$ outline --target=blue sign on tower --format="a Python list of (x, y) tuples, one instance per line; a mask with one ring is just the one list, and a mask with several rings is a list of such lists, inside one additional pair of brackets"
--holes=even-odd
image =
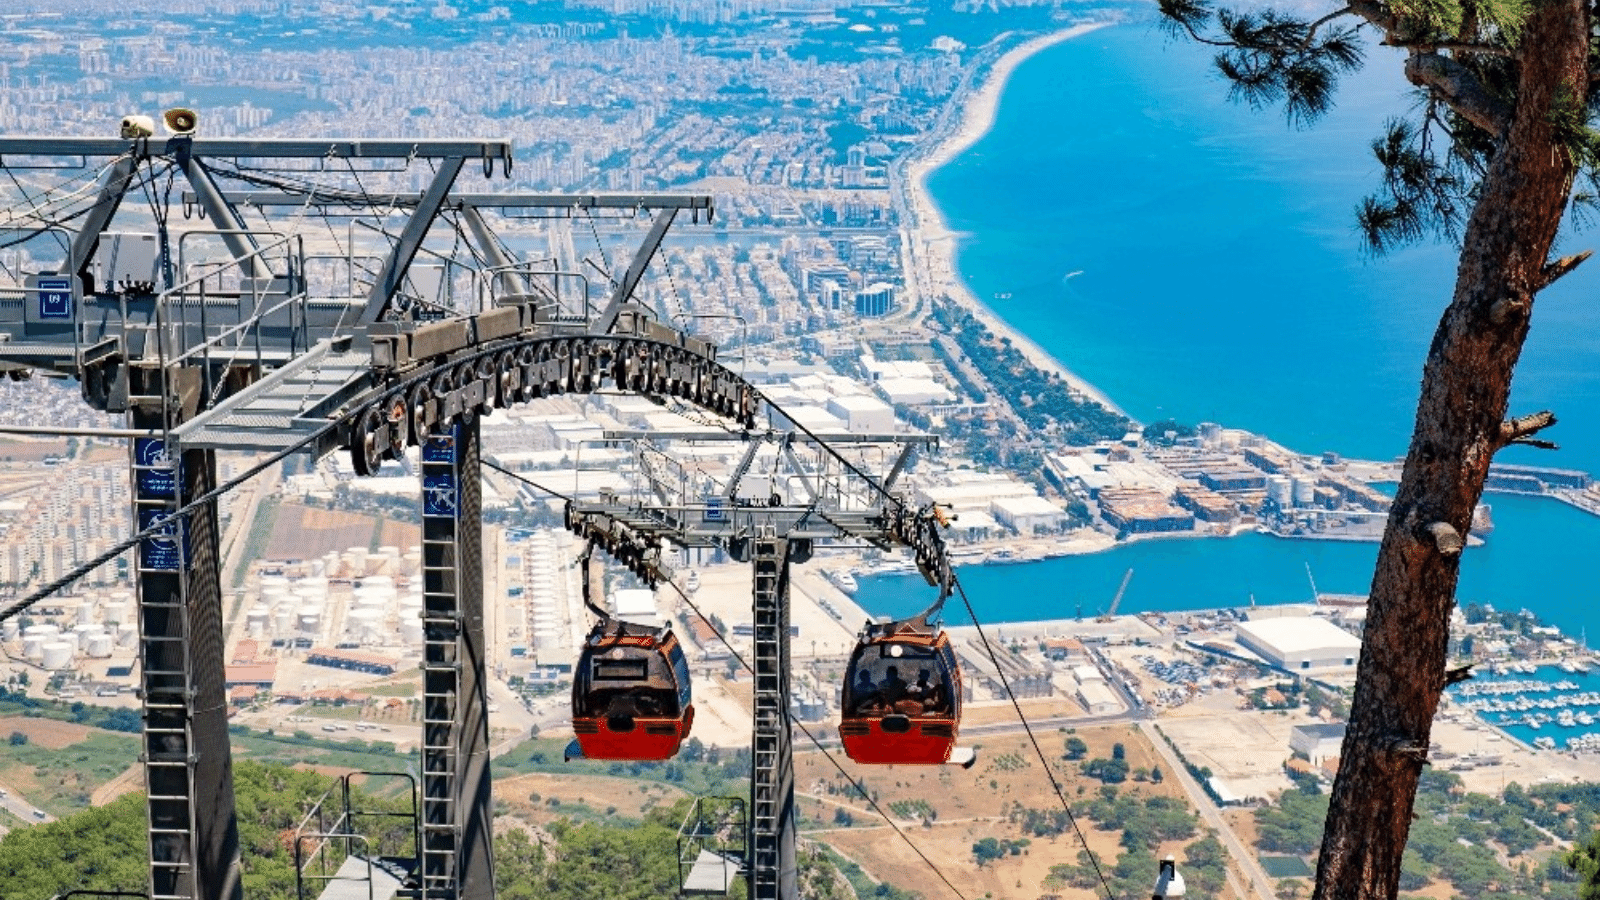
[(703, 522), (723, 522), (727, 521), (723, 498), (717, 497), (707, 497), (706, 502), (706, 507), (703, 513)]
[(447, 473), (435, 475), (425, 475), (423, 479), (423, 515), (434, 517), (453, 517), (457, 514), (458, 504), (457, 482), (454, 474)]
[(164, 440), (160, 438), (137, 438), (135, 442), (135, 465), (137, 473), (137, 486), (140, 499), (176, 499), (176, 474)]
[(73, 298), (70, 277), (39, 278), (36, 282), (38, 295), (38, 314), (40, 319), (65, 319), (70, 320), (73, 316)]
[[(141, 531), (152, 526), (158, 526), (157, 530), (140, 543), (140, 566), (144, 571), (180, 571), (187, 562), (187, 522), (176, 518), (172, 511), (152, 508), (146, 508), (139, 511), (138, 523)], [(183, 533), (180, 540), (180, 525), (183, 526)]]
[(421, 446), (421, 458), (424, 463), (454, 463), (456, 459), (456, 436), (454, 427), (449, 433), (441, 434), (430, 434)]

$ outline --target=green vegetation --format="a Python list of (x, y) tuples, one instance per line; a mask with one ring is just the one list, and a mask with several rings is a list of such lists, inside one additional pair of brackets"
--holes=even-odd
[(1120, 783), (1127, 779), (1129, 772), (1129, 767), (1124, 759), (1114, 759), (1097, 758), (1082, 764), (1081, 770), (1085, 775), (1098, 779), (1108, 785)]
[(999, 839), (992, 837), (986, 837), (973, 844), (972, 850), (973, 856), (977, 865), (981, 867), (990, 862), (1008, 855), (1021, 855), (1032, 842), (1028, 839)]
[(232, 577), (232, 588), (242, 588), (253, 562), (265, 558), (267, 549), (276, 520), (280, 499), (275, 493), (261, 498), (257, 504), (255, 514), (245, 538), (245, 544), (239, 556), (239, 564), (235, 567)]
[(606, 775), (668, 784), (697, 796), (727, 796), (742, 795), (748, 791), (751, 757), (747, 747), (730, 750), (706, 747), (697, 739), (691, 738), (675, 759), (657, 763), (643, 762), (609, 762), (593, 760), (562, 761), (566, 740), (536, 738), (525, 742), (494, 761), (496, 775), (537, 772), (567, 775), (575, 774)]
[[(1551, 784), (1526, 791), (1513, 782), (1499, 799), (1466, 791), (1459, 776), (1426, 768), (1421, 775), (1415, 807), (1419, 817), (1413, 824), (1401, 867), (1400, 888), (1407, 891), (1421, 890), (1435, 880), (1447, 881), (1459, 897), (1498, 897), (1504, 900), (1572, 895), (1566, 882), (1575, 878), (1566, 868), (1575, 859), (1580, 872), (1584, 871), (1583, 849), (1564, 856), (1556, 854), (1533, 855), (1551, 841), (1529, 822), (1547, 828), (1563, 840), (1571, 840), (1600, 814), (1600, 784)], [(1257, 847), (1267, 851), (1310, 857), (1320, 849), (1329, 799), (1311, 787), (1284, 792), (1277, 806), (1256, 811)]]
[(28, 797), (40, 808), (57, 815), (88, 806), (91, 792), (99, 785), (114, 778), (137, 760), (139, 751), (138, 739), (124, 735), (92, 731), (85, 740), (61, 749), (49, 749), (32, 742), (16, 743), (14, 736), (0, 765), (0, 769), (23, 769), (38, 785), (28, 789)]
[[(591, 900), (596, 897), (636, 900), (674, 895), (678, 885), (676, 834), (691, 801), (683, 800), (672, 806), (651, 810), (639, 821), (576, 822), (563, 817), (545, 827), (551, 841), (540, 844), (514, 824), (497, 838), (495, 851), (497, 894), (503, 900)], [(4, 897), (41, 899), (69, 890), (142, 891), (147, 879), (145, 797), (134, 793), (102, 808), (86, 810), (57, 822), (16, 829), (0, 841), (0, 871), (5, 873)], [(333, 778), (280, 765), (240, 761), (234, 768), (244, 893), (251, 900), (289, 900), (297, 894), (290, 837), (312, 803), (334, 784)], [(845, 878), (855, 885), (857, 897), (913, 900), (917, 895), (870, 881), (858, 867), (843, 865), (826, 849), (804, 845), (799, 858), (802, 895), (820, 900), (842, 900), (850, 896)], [(412, 853), (403, 819), (373, 835), (382, 853)], [(410, 805), (398, 799), (386, 801), (357, 789), (353, 804), (364, 810), (393, 810)]]
[(949, 302), (935, 305), (930, 316), (931, 321), (949, 333), (969, 360), (987, 379), (1000, 395), (1011, 399), (1013, 406), (1029, 427), (1041, 433), (1052, 434), (1069, 445), (1082, 446), (1123, 437), (1131, 425), (1127, 419), (1072, 391), (1059, 375), (1038, 369), (1005, 337), (998, 338), (968, 311)]
[[(0, 840), (0, 872), (6, 873), (4, 896), (20, 898), (46, 898), (68, 890), (143, 891), (148, 878), (144, 795), (132, 793), (104, 807), (86, 810), (54, 822), (16, 829)], [(244, 894), (252, 900), (286, 900), (294, 896), (295, 880), (291, 853), (282, 835), (298, 825), (309, 803), (326, 792), (333, 780), (315, 773), (242, 761), (234, 768)], [(362, 796), (363, 808), (384, 808), (382, 801)]]
[(1172, 419), (1165, 419), (1145, 426), (1142, 432), (1143, 439), (1147, 442), (1162, 446), (1171, 446), (1181, 440), (1193, 437), (1198, 433), (1193, 426), (1182, 424)]
[(107, 708), (84, 703), (55, 700), (43, 700), (28, 696), (24, 691), (0, 688), (0, 716), (15, 715), (37, 718), (46, 718), (86, 725), (113, 731), (138, 734), (142, 727), (138, 710), (130, 708)]
[(927, 820), (936, 820), (938, 815), (937, 811), (926, 799), (917, 799), (894, 801), (889, 804), (890, 811), (897, 817), (904, 819)]

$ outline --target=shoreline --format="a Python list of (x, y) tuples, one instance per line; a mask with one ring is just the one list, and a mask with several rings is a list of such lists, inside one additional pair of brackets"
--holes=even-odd
[(907, 233), (906, 244), (915, 258), (915, 265), (907, 267), (927, 283), (919, 285), (918, 295), (943, 293), (967, 309), (997, 336), (1005, 336), (1036, 368), (1057, 374), (1072, 390), (1137, 423), (1104, 392), (1075, 373), (980, 300), (963, 279), (955, 262), (961, 234), (951, 230), (926, 184), (934, 171), (952, 162), (983, 138), (993, 127), (1005, 85), (1019, 64), (1049, 47), (1115, 24), (1110, 21), (1078, 25), (1029, 40), (1003, 54), (983, 74), (975, 89), (952, 100), (961, 107), (953, 127), (924, 150), (917, 151), (905, 164), (906, 200), (915, 220), (903, 226)]

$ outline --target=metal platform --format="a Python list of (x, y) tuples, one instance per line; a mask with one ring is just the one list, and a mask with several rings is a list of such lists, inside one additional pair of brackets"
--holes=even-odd
[(415, 861), (385, 857), (373, 859), (353, 854), (346, 858), (336, 874), (331, 877), (327, 886), (319, 896), (319, 900), (392, 900), (404, 887)]

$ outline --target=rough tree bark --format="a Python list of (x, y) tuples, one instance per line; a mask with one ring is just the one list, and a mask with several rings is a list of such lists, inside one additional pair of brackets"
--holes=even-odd
[(1445, 684), (1448, 632), (1460, 563), (1460, 541), (1467, 534), (1494, 452), (1554, 421), (1546, 414), (1506, 420), (1513, 371), (1527, 335), (1536, 293), (1575, 262), (1547, 262), (1579, 166), (1559, 125), (1563, 111), (1580, 115), (1587, 92), (1591, 8), (1578, 0), (1535, 0), (1520, 47), (1517, 89), (1464, 233), (1453, 299), (1441, 319), (1427, 357), (1414, 431), (1372, 582), (1364, 648), (1317, 871), (1315, 900), (1371, 900), (1396, 897), (1420, 770), (1425, 761), (1432, 722)]

